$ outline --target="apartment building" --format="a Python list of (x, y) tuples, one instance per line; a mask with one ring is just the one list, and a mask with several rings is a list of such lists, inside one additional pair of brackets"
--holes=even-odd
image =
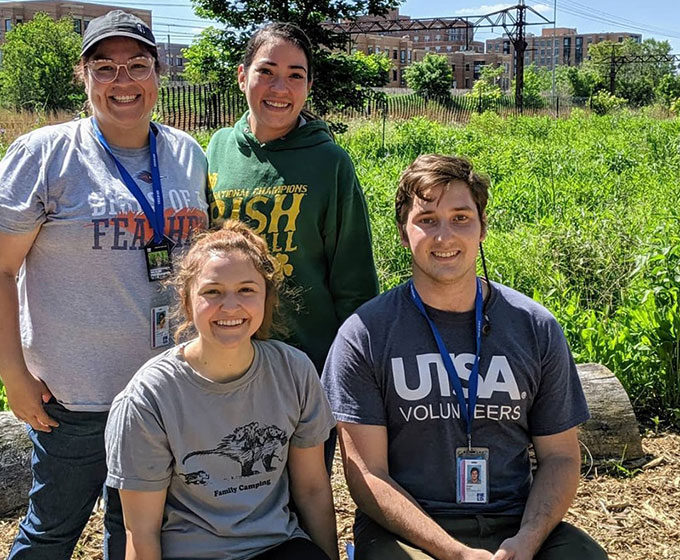
[(391, 88), (402, 87), (406, 85), (404, 71), (409, 65), (416, 62), (421, 62), (428, 53), (445, 55), (452, 70), (453, 79), (451, 87), (459, 89), (470, 89), (480, 75), (481, 67), (485, 65), (502, 65), (505, 70), (499, 84), (504, 89), (508, 88), (512, 79), (512, 59), (510, 55), (472, 51), (450, 51), (438, 52), (424, 49), (414, 41), (408, 38), (383, 35), (363, 34), (354, 37), (352, 47), (354, 51), (358, 50), (368, 54), (385, 54), (391, 61), (392, 67), (389, 73), (389, 81), (385, 86)]
[[(437, 19), (421, 19), (416, 25), (415, 21), (411, 26), (411, 17), (399, 13), (399, 8), (390, 11), (384, 16), (363, 16), (358, 18), (359, 22), (379, 21), (388, 23), (392, 21), (399, 22), (401, 27), (411, 27), (407, 30), (382, 31), (374, 33), (377, 35), (411, 39), (416, 47), (425, 51), (443, 54), (458, 51), (467, 51), (484, 52), (484, 43), (480, 41), (474, 41), (474, 31), (473, 26), (462, 20), (457, 21), (450, 27), (442, 29)], [(421, 27), (432, 26), (432, 29), (425, 29)]]
[(151, 11), (129, 7), (121, 8), (116, 6), (79, 2), (40, 0), (23, 0), (25, 1), (4, 2), (0, 3), (0, 44), (4, 43), (7, 32), (17, 25), (32, 20), (36, 13), (42, 12), (57, 20), (67, 16), (72, 18), (75, 31), (82, 35), (91, 20), (102, 15), (114, 9), (122, 9), (136, 15), (151, 27), (152, 20)]
[[(622, 42), (629, 38), (641, 43), (642, 36), (636, 33), (622, 32), (591, 33), (581, 34), (574, 28), (543, 28), (539, 37), (530, 34), (526, 37), (527, 45), (524, 62), (526, 66), (533, 63), (537, 66), (551, 68), (558, 65), (576, 66), (589, 58), (588, 49), (593, 44), (605, 41)], [(508, 54), (514, 61), (515, 55), (515, 48), (507, 37), (486, 40), (486, 49), (487, 53)]]
[[(366, 34), (352, 35), (351, 51), (358, 50), (368, 54), (386, 54), (392, 63), (387, 87), (402, 87), (406, 85), (404, 71), (410, 64), (421, 61), (428, 53), (445, 55), (453, 73), (452, 88), (469, 89), (479, 77), (482, 65), (502, 65), (505, 70), (500, 82), (502, 88), (508, 89), (512, 78), (511, 56), (503, 53), (485, 53), (483, 42), (474, 40), (473, 28), (461, 20), (448, 29), (417, 29), (409, 24), (411, 17), (400, 14), (397, 8), (383, 17), (367, 16), (359, 18), (360, 22), (379, 21), (383, 22), (398, 21), (401, 27), (406, 29)], [(435, 20), (425, 20), (425, 24), (437, 25)]]
[(157, 40), (159, 60), (165, 65), (165, 70), (164, 74), (172, 81), (183, 81), (181, 74), (184, 72), (186, 60), (181, 51), (190, 45), (165, 42), (160, 42), (163, 37), (157, 36)]

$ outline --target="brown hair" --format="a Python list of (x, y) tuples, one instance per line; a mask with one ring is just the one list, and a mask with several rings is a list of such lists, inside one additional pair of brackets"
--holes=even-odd
[(313, 72), (313, 59), (312, 46), (309, 39), (302, 29), (295, 25), (290, 23), (275, 22), (264, 26), (258, 29), (250, 38), (246, 46), (242, 63), (246, 70), (250, 67), (257, 52), (264, 44), (273, 39), (280, 39), (289, 42), (303, 51), (307, 61), (307, 77), (309, 82), (312, 82)]
[(210, 257), (238, 251), (249, 258), (257, 271), (263, 276), (266, 286), (264, 320), (253, 337), (262, 340), (269, 338), (274, 322), (274, 317), (279, 301), (279, 291), (284, 278), (278, 262), (269, 252), (266, 241), (245, 224), (236, 220), (229, 219), (224, 222), (219, 230), (198, 234), (194, 239), (193, 245), (178, 264), (175, 273), (167, 283), (175, 289), (178, 295), (178, 302), (172, 316), (181, 322), (176, 329), (175, 337), (178, 342), (188, 331), (193, 332), (194, 328), (190, 312), (190, 296), (193, 283), (203, 266)]
[(467, 158), (435, 154), (426, 154), (418, 157), (401, 175), (397, 192), (395, 198), (395, 214), (397, 223), (400, 228), (405, 224), (407, 215), (412, 206), (414, 197), (429, 201), (433, 199), (426, 196), (425, 192), (430, 189), (438, 187), (445, 187), (454, 181), (462, 181), (467, 185), (477, 208), (483, 230), (487, 229), (485, 211), (488, 200), (488, 192), (490, 183), (488, 178), (474, 172), (472, 163)]

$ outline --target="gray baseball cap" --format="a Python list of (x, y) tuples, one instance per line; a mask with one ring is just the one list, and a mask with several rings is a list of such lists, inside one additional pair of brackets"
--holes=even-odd
[(129, 37), (137, 40), (149, 46), (156, 47), (156, 40), (151, 30), (144, 21), (132, 14), (119, 10), (113, 10), (104, 15), (92, 20), (85, 31), (83, 37), (81, 56), (95, 44), (104, 39), (112, 37)]

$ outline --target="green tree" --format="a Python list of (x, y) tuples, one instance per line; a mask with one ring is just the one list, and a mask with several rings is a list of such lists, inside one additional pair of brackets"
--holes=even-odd
[(670, 107), (675, 100), (680, 100), (680, 76), (673, 74), (665, 74), (656, 89), (656, 93), (657, 97), (666, 107)]
[(622, 43), (616, 43), (607, 41), (591, 45), (589, 49), (590, 60), (585, 63), (597, 72), (600, 80), (609, 87), (609, 79), (612, 57), (625, 56), (659, 57), (661, 60), (642, 62), (623, 63), (616, 73), (615, 89), (614, 94), (618, 97), (626, 98), (631, 105), (637, 107), (653, 103), (655, 96), (655, 91), (664, 76), (674, 72), (674, 66), (671, 60), (663, 60), (664, 57), (670, 54), (670, 44), (666, 41), (658, 41), (654, 39), (648, 39), (640, 43), (628, 38)]
[(224, 87), (233, 86), (236, 82), (236, 67), (231, 59), (231, 51), (225, 49), (227, 48), (222, 38), (222, 31), (211, 26), (203, 30), (190, 46), (182, 51), (183, 55), (186, 60), (185, 69), (183, 74), (186, 79), (194, 83), (212, 82)]
[(595, 93), (607, 87), (603, 78), (593, 65), (586, 63), (580, 66), (563, 66), (561, 65), (556, 67), (556, 83), (559, 90), (564, 92), (575, 98), (584, 99), (588, 99)]
[(84, 100), (84, 91), (82, 86), (75, 81), (73, 69), (78, 60), (81, 46), (81, 38), (74, 30), (70, 17), (55, 21), (45, 14), (39, 12), (31, 21), (18, 25), (6, 34), (6, 43), (0, 47), (2, 51), (2, 65), (0, 69), (0, 91), (3, 102), (14, 109), (44, 109), (51, 110), (77, 108)]
[[(352, 21), (364, 14), (383, 15), (399, 4), (399, 0), (288, 0), (281, 2), (263, 2), (255, 0), (192, 0), (197, 15), (225, 24), (225, 29), (214, 29), (203, 33), (195, 44), (185, 51), (188, 61), (187, 77), (194, 81), (205, 81), (216, 79), (223, 84), (235, 82), (236, 69), (242, 58), (246, 43), (257, 27), (269, 22), (277, 21), (294, 23), (304, 30), (314, 47), (315, 68), (314, 85), (310, 96), (315, 107), (323, 116), (334, 107), (351, 106), (361, 110), (367, 97), (369, 86), (383, 85), (388, 81), (385, 74), (382, 80), (376, 80), (360, 58), (336, 52), (346, 49), (350, 38), (347, 33), (334, 31), (323, 22), (332, 21)], [(360, 80), (369, 75), (368, 84)]]
[(449, 95), (453, 80), (452, 71), (446, 56), (433, 54), (426, 54), (423, 60), (412, 64), (405, 69), (405, 77), (408, 87), (412, 89), (419, 95), (426, 98), (433, 97), (444, 97)]
[[(372, 88), (384, 86), (388, 81), (388, 73), (392, 66), (390, 59), (384, 54), (376, 54), (368, 55), (359, 51), (349, 55), (342, 53), (337, 53), (332, 56), (323, 57), (315, 63), (317, 76), (322, 76), (332, 72), (335, 76), (334, 81), (314, 79), (311, 98), (315, 110), (324, 115), (335, 109), (353, 108), (361, 108), (369, 96), (384, 96), (384, 94), (374, 93)], [(345, 128), (337, 123), (331, 123), (335, 131), (341, 131)]]
[[(552, 83), (552, 79), (550, 71), (546, 68), (538, 68), (533, 62), (527, 67), (525, 67), (524, 72), (523, 104), (525, 108), (541, 108), (545, 106), (545, 100), (542, 94), (551, 91)], [(510, 89), (515, 90), (515, 78)]]
[(471, 91), (466, 96), (477, 101), (479, 113), (485, 111), (495, 106), (497, 102), (501, 99), (503, 94), (498, 82), (502, 75), (504, 70), (502, 66), (495, 67), (490, 65), (487, 65), (480, 68), (480, 76), (475, 82)]

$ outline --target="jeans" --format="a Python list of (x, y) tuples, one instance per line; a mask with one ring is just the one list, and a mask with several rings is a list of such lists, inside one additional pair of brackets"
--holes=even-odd
[(125, 560), (125, 535), (121, 505), (117, 490), (103, 486), (107, 473), (104, 440), (104, 433), (108, 412), (74, 412), (68, 410), (53, 400), (45, 405), (46, 413), (59, 422), (59, 426), (48, 433), (33, 430), (29, 425), (28, 432), (33, 445), (32, 463), (33, 483), (29, 495), (29, 504), (26, 516), (22, 522), (7, 560), (69, 560), (99, 496), (103, 492), (106, 507), (104, 541), (104, 560)]

